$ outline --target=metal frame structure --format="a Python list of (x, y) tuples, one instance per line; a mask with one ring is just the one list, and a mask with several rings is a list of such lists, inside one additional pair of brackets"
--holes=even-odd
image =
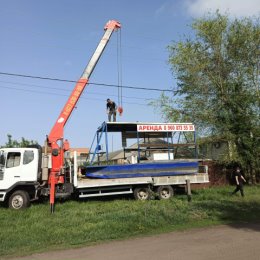
[[(142, 161), (141, 160), (141, 156), (142, 146), (145, 146), (145, 144), (149, 144), (149, 138), (161, 138), (166, 139), (166, 145), (163, 149), (168, 152), (168, 160), (171, 160), (171, 153), (176, 154), (179, 145), (186, 146), (194, 145), (195, 151), (195, 158), (197, 159), (196, 131), (193, 123), (160, 123), (132, 122), (103, 122), (97, 130), (94, 138), (90, 148), (90, 156), (89, 161), (90, 165), (97, 163), (96, 157), (99, 154), (100, 148), (101, 139), (104, 134), (105, 138), (105, 146), (106, 148), (104, 154), (106, 154), (106, 163), (109, 164), (109, 158), (108, 133), (113, 133), (117, 132), (122, 134), (122, 144), (123, 142), (123, 138), (136, 138), (137, 149), (123, 147), (124, 152), (127, 150), (137, 151), (138, 157), (138, 162)], [(149, 126), (155, 129), (158, 128), (158, 130), (150, 131), (142, 131), (138, 130), (138, 126), (142, 128), (142, 126)], [(186, 132), (193, 132), (193, 141), (190, 143), (187, 137)], [(175, 130), (164, 130), (160, 131), (159, 127), (165, 128), (164, 127), (176, 126)], [(183, 135), (187, 142), (186, 144), (180, 144), (181, 139), (181, 135)], [(176, 134), (180, 134), (177, 138), (177, 143), (174, 143), (174, 139)], [(184, 131), (177, 130), (177, 126), (182, 126)], [(193, 130), (184, 130), (183, 128), (186, 126)], [(141, 144), (141, 139), (144, 139), (144, 144)], [(95, 140), (97, 140), (95, 148), (94, 146)], [(145, 142), (148, 140), (148, 143)]]

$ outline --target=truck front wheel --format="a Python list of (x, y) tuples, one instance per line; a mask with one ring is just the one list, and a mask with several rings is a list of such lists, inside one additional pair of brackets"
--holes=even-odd
[(151, 195), (151, 192), (149, 188), (147, 187), (136, 187), (134, 190), (134, 196), (136, 200), (146, 200), (150, 199)]
[(22, 209), (29, 207), (30, 203), (30, 200), (28, 192), (21, 190), (16, 190), (10, 197), (8, 203), (9, 208), (17, 210)]

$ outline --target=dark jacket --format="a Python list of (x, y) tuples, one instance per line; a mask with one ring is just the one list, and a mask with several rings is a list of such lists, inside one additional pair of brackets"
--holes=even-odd
[(116, 109), (116, 103), (114, 102), (111, 103), (109, 102), (108, 101), (106, 106), (108, 110), (109, 108), (109, 111), (115, 111)]

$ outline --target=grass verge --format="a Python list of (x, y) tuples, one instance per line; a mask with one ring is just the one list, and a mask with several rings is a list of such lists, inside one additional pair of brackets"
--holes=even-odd
[(49, 207), (48, 203), (42, 204), (33, 204), (29, 209), (21, 211), (15, 211), (0, 207), (0, 259), (9, 256), (25, 255), (37, 252), (77, 247), (108, 241), (122, 239), (139, 236), (155, 234), (177, 230), (183, 230), (196, 227), (204, 227), (221, 224), (227, 224), (237, 222), (257, 222), (260, 218), (260, 187), (245, 187), (245, 199), (238, 196), (230, 196), (231, 187), (212, 188), (201, 190), (193, 191), (192, 201), (189, 204), (185, 195), (177, 195), (172, 199), (164, 201), (153, 200), (147, 201), (135, 201), (131, 199), (120, 199), (81, 201), (68, 201), (64, 203), (57, 203), (55, 214), (51, 215), (49, 211)]

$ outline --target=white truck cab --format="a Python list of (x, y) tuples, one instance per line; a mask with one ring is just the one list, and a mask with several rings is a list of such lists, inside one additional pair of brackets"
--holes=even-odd
[(29, 202), (35, 194), (36, 190), (36, 186), (39, 185), (38, 180), (40, 172), (39, 171), (39, 165), (40, 159), (41, 154), (37, 148), (1, 148), (0, 151), (0, 201), (8, 201), (10, 207), (15, 208), (19, 208), (28, 206)]

